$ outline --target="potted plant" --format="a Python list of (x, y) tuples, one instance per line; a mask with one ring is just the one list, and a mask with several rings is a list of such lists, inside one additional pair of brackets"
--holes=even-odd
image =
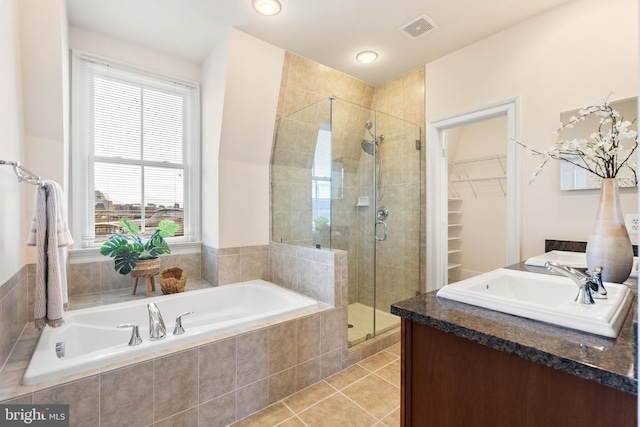
[[(637, 161), (632, 157), (638, 147), (638, 133), (631, 127), (637, 120), (629, 121), (623, 119), (618, 111), (612, 108), (607, 98), (582, 109), (566, 123), (561, 123), (556, 133), (560, 135), (563, 130), (572, 128), (586, 121), (589, 116), (596, 116), (595, 127), (589, 138), (579, 139), (560, 139), (549, 150), (542, 152), (526, 146), (529, 153), (543, 157), (543, 161), (532, 176), (532, 181), (538, 176), (550, 159), (564, 161), (589, 172), (600, 181), (600, 198), (594, 226), (587, 240), (586, 259), (589, 270), (594, 272), (597, 267), (602, 267), (602, 280), (606, 282), (624, 283), (629, 276), (633, 266), (633, 248), (625, 226), (618, 191), (618, 179), (632, 186), (638, 185), (637, 170)], [(624, 147), (624, 139), (631, 141)]]
[[(114, 258), (114, 267), (120, 274), (127, 275), (139, 265), (145, 263), (147, 268), (159, 269), (159, 261), (158, 256), (162, 254), (169, 254), (171, 251), (165, 239), (167, 237), (173, 236), (179, 228), (178, 224), (171, 220), (167, 219), (161, 220), (155, 231), (145, 240), (143, 235), (141, 235), (138, 226), (123, 216), (119, 223), (120, 227), (124, 230), (124, 233), (113, 233), (100, 249), (100, 254)], [(153, 264), (153, 267), (147, 264)]]

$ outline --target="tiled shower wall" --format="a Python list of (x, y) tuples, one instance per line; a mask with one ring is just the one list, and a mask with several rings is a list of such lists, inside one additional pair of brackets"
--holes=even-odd
[[(312, 153), (308, 153), (309, 147), (300, 147), (300, 141), (307, 140), (305, 123), (316, 123), (318, 118), (301, 115), (301, 110), (331, 95), (362, 107), (382, 112), (420, 126), (422, 147), (425, 141), (425, 75), (422, 67), (375, 87), (310, 60), (286, 51), (278, 108), (277, 118), (290, 117), (291, 124), (283, 124), (295, 128), (289, 132), (293, 138), (285, 143), (295, 155), (284, 156), (280, 147), (274, 154), (272, 170), (272, 183), (281, 187), (289, 185), (291, 190), (282, 192), (274, 192), (272, 203), (278, 210), (272, 210), (272, 223), (275, 241), (282, 234), (290, 241), (309, 245), (310, 221), (306, 212), (310, 210), (308, 196), (304, 197), (309, 188)], [(412, 199), (403, 205), (401, 216), (418, 215), (419, 221), (416, 226), (406, 227), (402, 238), (395, 242), (403, 247), (395, 247), (394, 254), (407, 252), (409, 256), (385, 258), (388, 262), (378, 270), (382, 277), (401, 278), (402, 285), (385, 280), (378, 298), (379, 306), (387, 309), (391, 303), (413, 295), (418, 290), (424, 291), (426, 236), (425, 216), (419, 212), (425, 201), (425, 150), (421, 149), (415, 167), (420, 166), (420, 173), (414, 181), (408, 182), (403, 178), (402, 152), (384, 158), (397, 160), (398, 167), (389, 171), (388, 177), (400, 177), (395, 181), (402, 189), (386, 196), (393, 198), (405, 197), (409, 191)], [(349, 293), (351, 302), (359, 301), (371, 306), (372, 299), (371, 270), (367, 265), (368, 245), (358, 240), (363, 233), (356, 234), (354, 226), (362, 222), (355, 216), (364, 212), (354, 212), (352, 222), (344, 221), (345, 215), (334, 218), (334, 227), (344, 226), (348, 232), (339, 229), (341, 237), (334, 237), (332, 247), (349, 251)], [(360, 152), (360, 141), (367, 136), (362, 125), (368, 118), (358, 117), (359, 111), (353, 108), (347, 112), (333, 115), (337, 118), (336, 128), (340, 131), (342, 122), (357, 121), (360, 132), (354, 141), (342, 145), (356, 148)], [(341, 152), (333, 155), (343, 161), (345, 176), (361, 173), (357, 164), (357, 157)], [(361, 188), (345, 188), (344, 198), (333, 200), (337, 210), (344, 201), (347, 205), (344, 209), (353, 209), (354, 191), (359, 195), (365, 194)], [(283, 216), (278, 211), (289, 208), (301, 210), (296, 223), (295, 215)], [(412, 137), (408, 147), (413, 149), (415, 137)], [(305, 164), (300, 156), (305, 156), (307, 168), (300, 166)], [(342, 134), (336, 133), (335, 138), (342, 138)], [(290, 165), (295, 159), (297, 168)], [(283, 225), (282, 218), (289, 221)], [(288, 182), (281, 178), (286, 175)]]

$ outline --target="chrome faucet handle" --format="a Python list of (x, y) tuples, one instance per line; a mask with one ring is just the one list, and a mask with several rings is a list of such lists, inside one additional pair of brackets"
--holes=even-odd
[(142, 343), (142, 339), (140, 338), (138, 325), (132, 324), (122, 324), (117, 326), (117, 328), (126, 328), (131, 327), (132, 329), (132, 334), (129, 342), (128, 345), (131, 346), (140, 345), (138, 344)]
[(602, 270), (603, 270), (601, 266), (598, 266), (593, 269), (594, 270), (591, 274), (591, 290), (595, 293), (594, 297), (598, 299), (607, 299), (607, 291), (603, 284), (601, 276)]
[(185, 331), (182, 325), (182, 320), (181, 320), (183, 316), (193, 314), (192, 310), (187, 312), (182, 313), (176, 317), (174, 330), (173, 333), (175, 335), (180, 335), (185, 333)]

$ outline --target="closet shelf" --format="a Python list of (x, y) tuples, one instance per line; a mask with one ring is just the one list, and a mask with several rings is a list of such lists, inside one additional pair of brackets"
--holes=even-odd
[(452, 180), (451, 183), (467, 183), (474, 182), (489, 181), (502, 180), (506, 179), (506, 176), (495, 176), (493, 177), (473, 178), (462, 179)]
[(459, 253), (463, 252), (459, 249), (455, 249), (457, 250), (450, 250), (448, 251), (448, 255)]
[(463, 265), (459, 264), (449, 264), (448, 266), (448, 270), (449, 270), (461, 267)]
[(470, 188), (475, 198), (478, 198), (478, 191), (483, 191), (482, 187), (474, 186), (474, 183), (478, 183), (496, 182), (500, 187), (504, 196), (506, 196), (505, 179), (506, 181), (506, 155), (492, 155), (494, 156), (481, 157), (449, 162), (450, 173), (451, 172), (449, 181), (450, 193), (457, 196), (459, 187), (455, 188), (457, 184), (467, 184)]

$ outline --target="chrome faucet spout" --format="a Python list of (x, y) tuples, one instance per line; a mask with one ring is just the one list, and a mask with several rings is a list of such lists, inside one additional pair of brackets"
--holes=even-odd
[(166, 328), (160, 311), (155, 303), (150, 303), (147, 305), (149, 313), (149, 332), (151, 340), (159, 340), (165, 338), (166, 334)]
[(606, 291), (602, 284), (601, 275), (602, 267), (595, 267), (593, 274), (589, 274), (588, 270), (584, 268), (573, 267), (549, 260), (545, 265), (547, 269), (572, 279), (579, 289), (578, 294), (575, 300), (577, 303), (587, 305), (595, 303), (592, 292), (596, 292), (599, 298), (606, 298)]

